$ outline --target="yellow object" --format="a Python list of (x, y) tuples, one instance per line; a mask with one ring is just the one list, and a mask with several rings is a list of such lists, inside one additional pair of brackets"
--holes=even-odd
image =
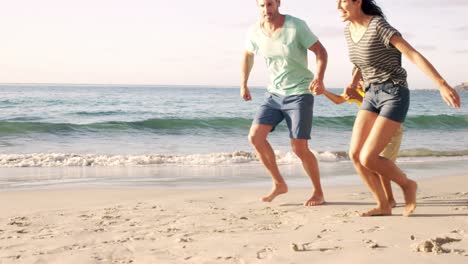
[[(359, 109), (361, 106), (361, 101), (356, 99), (348, 99), (347, 102), (350, 103), (356, 103)], [(361, 89), (357, 88), (356, 90), (359, 94), (360, 95), (361, 95), (363, 99), (365, 95), (365, 92)], [(340, 96), (345, 97), (345, 94), (341, 94)]]

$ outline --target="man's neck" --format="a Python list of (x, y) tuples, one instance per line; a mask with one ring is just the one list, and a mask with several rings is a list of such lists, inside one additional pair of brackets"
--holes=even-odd
[(262, 22), (262, 27), (266, 30), (273, 32), (282, 27), (284, 23), (285, 17), (285, 15), (279, 14), (278, 14), (272, 21), (264, 20)]

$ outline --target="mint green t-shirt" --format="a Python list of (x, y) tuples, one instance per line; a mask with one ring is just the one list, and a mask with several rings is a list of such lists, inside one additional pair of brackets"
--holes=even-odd
[(308, 88), (315, 75), (308, 69), (307, 51), (318, 39), (311, 31), (305, 22), (298, 18), (286, 14), (283, 27), (271, 37), (267, 36), (260, 27), (260, 23), (255, 24), (249, 28), (245, 49), (255, 54), (263, 56), (265, 59), (269, 73), (270, 83), (268, 87), (268, 92), (283, 95), (311, 94)]

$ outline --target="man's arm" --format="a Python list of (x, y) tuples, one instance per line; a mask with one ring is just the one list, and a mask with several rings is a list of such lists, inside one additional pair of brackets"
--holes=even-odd
[(245, 101), (249, 101), (252, 99), (251, 96), (247, 83), (248, 83), (249, 76), (253, 66), (254, 62), (254, 55), (253, 53), (249, 51), (245, 51), (243, 57), (242, 61), (241, 78), (241, 82), (240, 95)]
[(323, 82), (328, 60), (328, 55), (326, 50), (319, 40), (310, 47), (309, 48), (310, 51), (314, 52), (314, 53), (316, 57), (317, 71), (315, 75), (315, 79), (313, 80), (309, 86), (309, 90), (313, 93), (317, 95), (321, 94), (324, 90), (324, 86)]

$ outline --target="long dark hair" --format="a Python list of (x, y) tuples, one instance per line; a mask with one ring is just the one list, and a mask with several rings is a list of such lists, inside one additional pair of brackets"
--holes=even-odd
[(382, 10), (381, 9), (375, 2), (375, 0), (362, 0), (362, 4), (361, 8), (364, 13), (368, 15), (375, 16), (379, 16), (385, 18), (385, 15), (384, 15)]

